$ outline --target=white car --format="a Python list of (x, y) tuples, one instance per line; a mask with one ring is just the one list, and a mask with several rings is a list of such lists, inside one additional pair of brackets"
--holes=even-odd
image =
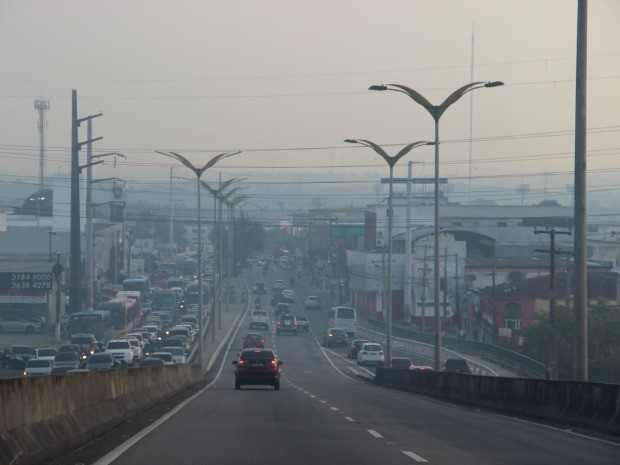
[(281, 293), (284, 299), (289, 302), (294, 302), (295, 300), (295, 295), (293, 291), (291, 290), (286, 289), (281, 291)]
[(142, 348), (138, 339), (132, 336), (132, 338), (128, 335), (123, 337), (123, 339), (126, 339), (130, 343), (132, 351), (134, 356), (134, 360), (140, 360), (142, 357)]
[(168, 347), (164, 349), (164, 350), (172, 355), (175, 364), (185, 364), (187, 361), (186, 355), (184, 349), (177, 347)]
[(36, 376), (47, 375), (51, 374), (52, 368), (52, 361), (46, 359), (42, 359), (32, 358), (27, 362), (23, 372), (24, 377), (32, 376)]
[(166, 351), (163, 351), (159, 352), (152, 353), (150, 357), (153, 358), (159, 358), (163, 360), (165, 366), (166, 365), (174, 365), (175, 363), (173, 356), (170, 352)]
[(105, 351), (111, 353), (114, 357), (118, 361), (125, 365), (132, 365), (134, 360), (134, 351), (128, 339), (123, 339), (121, 340), (112, 340), (107, 343)]
[(35, 356), (32, 358), (35, 358), (39, 360), (50, 360), (52, 363), (57, 353), (57, 349), (55, 348), (37, 348), (39, 349), (35, 349)]
[(357, 357), (357, 361), (358, 365), (375, 365), (380, 366), (384, 365), (384, 352), (382, 347), (380, 343), (367, 342), (362, 345), (358, 352)]

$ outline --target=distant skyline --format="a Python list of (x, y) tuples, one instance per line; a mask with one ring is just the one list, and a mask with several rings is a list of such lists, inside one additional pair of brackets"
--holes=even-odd
[[(505, 86), (473, 93), (472, 193), (467, 192), (469, 170), (470, 96), (465, 96), (448, 110), (440, 122), (441, 174), (464, 187), (453, 194), (457, 202), (489, 197), (504, 203), (521, 203), (517, 185), (529, 184), (532, 198), (567, 195), (567, 185), (572, 184), (577, 0), (459, 0), (415, 1), (319, 0), (299, 3), (291, 0), (155, 1), (4, 0), (0, 5), (0, 158), (3, 168), (0, 180), (37, 183), (39, 153), (35, 99), (50, 100), (46, 131), (46, 175), (69, 172), (70, 90), (77, 89), (79, 117), (101, 112), (105, 115), (94, 121), (95, 153), (120, 151), (129, 157), (95, 167), (96, 178), (121, 177), (137, 190), (142, 183), (159, 183), (167, 193), (170, 166), (178, 166), (154, 151), (177, 150), (199, 163), (222, 151), (244, 150), (206, 174), (207, 181), (243, 176), (256, 205), (279, 202), (264, 192), (264, 184), (295, 180), (304, 204), (339, 184), (354, 194), (352, 201), (362, 204), (374, 202), (376, 181), (387, 176), (387, 166), (370, 150), (342, 143), (345, 138), (368, 138), (394, 152), (411, 141), (433, 139), (433, 121), (423, 108), (400, 94), (367, 91), (372, 84), (399, 83), (415, 88), (435, 104), (472, 78), (481, 81), (502, 80)], [(618, 197), (617, 179), (620, 169), (620, 32), (620, 0), (589, 0), (588, 73), (588, 187), (600, 202)], [(406, 176), (408, 160), (415, 161), (415, 177), (433, 177), (432, 147), (416, 149), (396, 166), (395, 175)], [(173, 176), (190, 176), (185, 168), (177, 168)], [(362, 189), (351, 181), (370, 180)], [(82, 127), (79, 140), (86, 140), (86, 127)], [(294, 205), (294, 196), (282, 199)]]

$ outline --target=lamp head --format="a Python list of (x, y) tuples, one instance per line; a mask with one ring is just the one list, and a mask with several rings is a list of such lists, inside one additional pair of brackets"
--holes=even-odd
[(484, 84), (484, 86), (489, 88), (503, 86), (504, 84), (503, 82), (499, 81), (494, 81), (492, 82), (488, 82)]
[(383, 91), (388, 90), (388, 87), (384, 85), (373, 85), (369, 87), (369, 90), (378, 91)]

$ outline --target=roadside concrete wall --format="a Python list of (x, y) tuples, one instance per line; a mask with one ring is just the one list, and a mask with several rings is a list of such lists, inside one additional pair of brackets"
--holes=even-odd
[(535, 379), (492, 377), (438, 372), (423, 372), (378, 368), (375, 377), (375, 384), (382, 386), (403, 390), (499, 411), (532, 418), (565, 426), (569, 425), (620, 436), (620, 385), (561, 381), (550, 381)]
[(127, 419), (167, 399), (201, 381), (200, 367), (192, 365), (178, 365), (166, 367), (151, 367), (28, 378), (0, 380), (0, 464), (29, 464), (44, 463), (45, 459), (61, 454), (113, 428)]

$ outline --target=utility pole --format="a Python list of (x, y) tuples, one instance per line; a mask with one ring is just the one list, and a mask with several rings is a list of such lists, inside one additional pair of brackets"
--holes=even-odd
[(411, 193), (411, 186), (412, 166), (413, 162), (409, 161), (408, 164), (408, 174), (406, 191), (407, 193), (406, 229), (405, 256), (404, 296), (404, 308), (403, 317), (404, 323), (411, 324), (412, 308), (412, 277), (411, 273), (412, 267), (412, 252), (411, 243), (412, 239), (411, 222), (412, 210)]
[(536, 251), (550, 253), (550, 273), (549, 296), (549, 308), (550, 330), (550, 371), (550, 380), (558, 380), (558, 365), (557, 342), (556, 304), (555, 285), (555, 257), (557, 253), (555, 249), (555, 236), (558, 234), (571, 235), (570, 231), (557, 231), (553, 228), (545, 231), (534, 231), (535, 234), (549, 234), (550, 238), (550, 250), (536, 250)]
[(79, 151), (82, 145), (102, 139), (102, 136), (95, 139), (90, 138), (85, 142), (78, 142), (78, 129), (82, 122), (89, 120), (102, 115), (101, 113), (83, 118), (78, 120), (77, 113), (77, 91), (72, 89), (72, 108), (71, 125), (72, 129), (71, 148), (71, 192), (70, 215), (70, 264), (69, 268), (70, 278), (69, 282), (70, 302), (70, 313), (78, 312), (82, 306), (81, 290), (81, 227), (80, 223), (79, 178), (81, 170), (79, 163)]
[(424, 247), (423, 271), (422, 280), (422, 291), (421, 295), (422, 307), (421, 313), (422, 321), (422, 331), (425, 332), (426, 328), (425, 316), (426, 306), (426, 293), (427, 281), (426, 277), (427, 269), (427, 244), (425, 244)]
[(447, 304), (448, 282), (448, 249), (449, 248), (445, 247), (444, 254), (444, 278), (443, 301), (443, 324), (445, 324), (447, 317)]
[(457, 253), (455, 256), (455, 307), (454, 312), (457, 317), (457, 333), (460, 338), (461, 334), (461, 322), (460, 301), (460, 292), (459, 288), (460, 284), (459, 279), (459, 258)]
[(575, 125), (574, 195), (574, 212), (575, 224), (574, 228), (575, 278), (574, 318), (575, 322), (574, 339), (574, 381), (588, 382), (587, 314), (587, 282), (586, 211), (586, 164), (587, 98), (587, 0), (578, 0), (577, 29)]
[(174, 231), (174, 215), (173, 192), (173, 171), (174, 167), (171, 166), (170, 169), (169, 195), (170, 209), (169, 235), (169, 256), (174, 256), (174, 237), (173, 239)]

